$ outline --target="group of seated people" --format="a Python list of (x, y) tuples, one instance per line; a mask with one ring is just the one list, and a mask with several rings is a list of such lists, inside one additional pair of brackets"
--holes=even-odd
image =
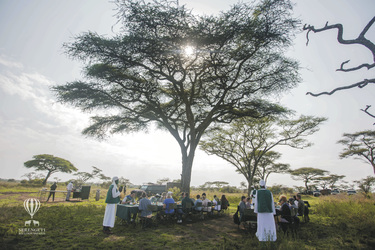
[[(223, 209), (228, 209), (229, 203), (224, 194), (220, 200), (215, 194), (212, 201), (212, 202), (208, 199), (205, 193), (196, 196), (196, 199), (190, 198), (189, 193), (181, 193), (179, 200), (181, 203), (181, 207), (174, 209), (175, 208), (170, 208), (170, 204), (176, 203), (172, 196), (172, 192), (167, 193), (163, 193), (161, 196), (157, 194), (149, 199), (146, 193), (142, 193), (142, 195), (139, 201), (139, 205), (138, 209), (140, 212), (140, 218), (148, 219), (152, 217), (152, 211), (149, 210), (149, 205), (161, 202), (163, 205), (163, 210), (158, 212), (157, 216), (161, 218), (166, 217), (170, 215), (176, 215), (177, 219), (177, 223), (182, 223), (182, 218), (185, 214), (187, 221), (191, 221), (191, 214), (196, 213), (204, 214), (202, 212), (207, 212), (209, 214), (213, 214), (214, 211), (220, 211)], [(135, 204), (135, 199), (136, 193), (132, 192), (122, 200), (121, 204)], [(131, 222), (134, 222), (137, 214), (133, 214), (131, 218)]]
[[(288, 225), (293, 223), (298, 227), (300, 220), (298, 216), (304, 216), (305, 222), (309, 221), (308, 212), (309, 214), (308, 203), (306, 204), (301, 198), (301, 194), (296, 194), (298, 195), (292, 197), (288, 199), (285, 195), (281, 195), (279, 198), (280, 207), (276, 209), (276, 215), (279, 216), (279, 224), (285, 233)], [(239, 222), (251, 221), (250, 220), (256, 221), (256, 215), (252, 213), (246, 213), (246, 209), (254, 209), (254, 204), (250, 198), (242, 196), (240, 202), (238, 206), (238, 210), (240, 215)], [(275, 207), (277, 205), (275, 201)]]

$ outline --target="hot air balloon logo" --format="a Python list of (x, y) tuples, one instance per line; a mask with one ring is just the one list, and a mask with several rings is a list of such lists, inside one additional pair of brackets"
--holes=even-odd
[[(40, 202), (38, 199), (30, 198), (31, 199), (26, 199), (24, 202), (24, 207), (26, 211), (30, 214), (32, 220), (36, 212), (39, 210), (40, 206)], [(25, 222), (25, 226), (30, 226), (31, 222), (32, 221), (34, 225), (38, 225), (39, 227), (39, 221), (31, 220)]]

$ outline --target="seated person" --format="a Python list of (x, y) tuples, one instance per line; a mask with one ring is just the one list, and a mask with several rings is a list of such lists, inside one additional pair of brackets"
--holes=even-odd
[(238, 208), (240, 215), (240, 221), (245, 221), (243, 220), (244, 218), (244, 211), (246, 208), (246, 198), (247, 197), (243, 196), (241, 198), (240, 204), (239, 202)]
[(142, 197), (139, 202), (139, 205), (140, 217), (145, 219), (144, 224), (142, 224), (143, 229), (144, 228), (150, 226), (151, 224), (152, 210), (151, 212), (148, 208), (148, 205), (151, 205), (151, 202), (147, 197), (146, 193), (144, 193), (143, 192)]
[(301, 198), (301, 194), (298, 194), (296, 195), (298, 207), (298, 216), (304, 216), (305, 218), (305, 222), (308, 222), (309, 220), (309, 211), (308, 206), (306, 206), (304, 201)]
[(227, 200), (225, 195), (222, 195), (221, 200), (221, 209), (225, 209), (224, 210), (228, 209), (228, 208), (230, 205), (228, 200)]
[(218, 197), (215, 195), (214, 196), (213, 202), (214, 208), (214, 210), (219, 211), (221, 210), (221, 205), (218, 205), (219, 201), (220, 201)]
[(251, 200), (248, 196), (248, 198), (246, 198), (246, 209), (251, 209)]
[[(134, 204), (135, 202), (135, 197), (136, 193), (135, 191), (131, 191), (131, 193), (123, 199), (121, 203), (124, 204), (130, 204), (130, 203)], [(134, 222), (136, 218), (137, 214), (135, 213), (133, 213), (133, 215), (131, 219), (131, 222)]]
[(195, 204), (194, 204), (193, 200), (189, 197), (189, 193), (185, 193), (185, 197), (182, 200), (182, 208), (184, 212), (190, 212), (191, 211), (191, 208), (190, 211), (189, 210), (187, 207), (186, 209), (187, 204), (190, 204), (191, 206), (192, 209), (193, 208)]
[(284, 232), (286, 231), (288, 223), (290, 223), (292, 222), (291, 211), (289, 205), (288, 205), (286, 196), (282, 195), (281, 194), (279, 201), (279, 202), (281, 206), (279, 210), (279, 215), (281, 215), (280, 222), (281, 227)]
[(131, 191), (131, 193), (123, 199), (121, 203), (124, 204), (128, 204), (133, 203), (134, 205), (135, 201), (135, 197), (136, 193), (135, 191)]
[(180, 198), (179, 196), (179, 201), (183, 201), (182, 200), (185, 196), (185, 194), (186, 193), (182, 192)]
[[(183, 200), (182, 201), (182, 211), (187, 214), (187, 220), (191, 222), (190, 213), (192, 210), (194, 206), (194, 203), (192, 199), (190, 199), (189, 194), (190, 193), (185, 193), (185, 196)], [(187, 204), (190, 204), (191, 208), (187, 208)]]
[(152, 216), (152, 211), (149, 211), (148, 209), (148, 205), (151, 205), (151, 201), (148, 198), (145, 192), (144, 194), (143, 192), (142, 197), (142, 198), (139, 203), (139, 209), (141, 213), (140, 217), (151, 218)]
[(203, 209), (201, 209), (205, 212), (211, 212), (212, 208), (211, 206), (208, 206), (208, 203), (211, 202), (208, 198), (207, 200), (206, 194), (204, 192), (202, 195), (202, 205)]
[(150, 199), (151, 203), (156, 203), (158, 200), (158, 196), (157, 198), (158, 194), (156, 194), (156, 195), (151, 197)]
[(166, 198), (167, 193), (165, 192), (163, 192), (159, 200), (159, 202), (164, 202), (164, 201), (167, 197)]
[(170, 193), (168, 193), (165, 200), (163, 202), (163, 207), (165, 210), (165, 214), (172, 214), (174, 213), (174, 209), (169, 209), (169, 204), (174, 203), (175, 203), (174, 199), (172, 198), (172, 194)]
[(290, 209), (291, 209), (291, 215), (293, 219), (297, 226), (298, 225), (299, 225), (300, 220), (297, 215), (298, 215), (298, 212), (295, 211), (298, 211), (298, 205), (296, 205), (294, 198), (290, 198), (288, 201)]
[(194, 203), (194, 210), (197, 211), (201, 212), (202, 211), (202, 207), (203, 206), (197, 207), (197, 203), (200, 203), (202, 205), (202, 199), (201, 201), (200, 196), (199, 193), (196, 197), (196, 199)]

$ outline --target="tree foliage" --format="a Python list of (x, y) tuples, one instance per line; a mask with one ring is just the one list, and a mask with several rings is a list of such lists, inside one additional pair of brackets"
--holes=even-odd
[(367, 177), (358, 181), (355, 181), (355, 182), (361, 190), (367, 197), (369, 193), (370, 193), (373, 186), (375, 186), (375, 177), (369, 176), (367, 176)]
[(370, 130), (366, 130), (352, 134), (346, 133), (342, 136), (345, 137), (337, 142), (345, 146), (344, 150), (341, 152), (340, 157), (341, 159), (349, 157), (354, 157), (355, 159), (359, 159), (363, 160), (368, 163), (373, 167), (374, 175), (375, 173), (375, 131)]
[(290, 168), (289, 164), (278, 163), (274, 162), (280, 158), (281, 158), (281, 154), (277, 152), (273, 151), (269, 151), (264, 154), (264, 155), (260, 160), (258, 166), (257, 172), (256, 175), (260, 178), (258, 179), (262, 179), (266, 182), (267, 182), (268, 178), (271, 173), (278, 173), (280, 174), (285, 173), (289, 173)]
[(314, 133), (318, 130), (318, 126), (327, 119), (307, 116), (302, 116), (296, 119), (291, 119), (292, 117), (282, 118), (265, 118), (261, 119), (245, 118), (238, 119), (234, 121), (226, 127), (219, 126), (209, 130), (206, 135), (206, 139), (202, 140), (200, 144), (202, 150), (209, 154), (214, 154), (235, 166), (237, 172), (243, 175), (246, 179), (248, 183), (248, 191), (250, 195), (254, 178), (262, 161), (267, 153), (277, 146), (289, 146), (295, 148), (303, 148), (312, 145), (304, 138)]
[(102, 170), (94, 166), (92, 166), (93, 169), (91, 173), (85, 172), (78, 172), (73, 175), (77, 176), (77, 180), (76, 181), (77, 185), (81, 185), (85, 183), (89, 180), (91, 179), (98, 178), (104, 181), (112, 179), (109, 177), (105, 176), (102, 172)]
[(346, 176), (344, 175), (340, 175), (330, 174), (329, 176), (317, 177), (314, 181), (314, 182), (322, 187), (322, 189), (326, 189), (328, 188), (333, 189), (337, 187), (337, 185), (336, 184)]
[(298, 180), (302, 180), (305, 184), (305, 186), (306, 190), (310, 190), (308, 184), (308, 183), (317, 179), (328, 173), (328, 171), (320, 169), (308, 167), (302, 167), (304, 168), (294, 169), (296, 170), (291, 170), (290, 173), (293, 179)]
[(170, 181), (170, 178), (166, 177), (162, 178), (157, 180), (157, 184), (161, 185), (164, 184), (165, 184)]
[[(297, 62), (284, 56), (285, 51), (289, 47), (298, 23), (291, 15), (292, 6), (289, 0), (262, 0), (258, 4), (238, 3), (229, 10), (216, 16), (202, 16), (196, 15), (184, 6), (178, 5), (178, 1), (160, 0), (149, 2), (138, 0), (117, 0), (117, 16), (123, 31), (110, 39), (92, 32), (88, 32), (77, 36), (73, 42), (65, 44), (64, 47), (69, 56), (85, 63), (84, 79), (53, 87), (60, 102), (69, 103), (85, 112), (94, 112), (91, 125), (82, 131), (85, 135), (103, 138), (110, 134), (143, 130), (154, 124), (170, 133), (177, 141), (182, 153), (182, 191), (189, 191), (191, 173), (195, 151), (203, 134), (212, 123), (230, 123), (233, 119), (246, 116), (253, 117), (260, 117), (285, 111), (282, 107), (269, 101), (269, 96), (280, 93), (295, 86), (299, 80)], [(183, 53), (188, 45), (192, 54)]]
[(37, 155), (33, 156), (33, 160), (30, 160), (24, 163), (25, 168), (35, 168), (36, 171), (47, 171), (46, 177), (45, 178), (43, 182), (43, 186), (44, 185), (48, 182), (47, 181), (51, 174), (58, 172), (70, 173), (75, 172), (78, 170), (72, 163), (67, 160), (47, 154), (40, 154), (42, 155)]

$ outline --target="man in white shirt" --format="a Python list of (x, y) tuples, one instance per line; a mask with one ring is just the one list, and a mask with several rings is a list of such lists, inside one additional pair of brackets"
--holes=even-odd
[(67, 192), (66, 201), (70, 201), (70, 198), (71, 192), (73, 188), (73, 183), (71, 180), (67, 186)]

